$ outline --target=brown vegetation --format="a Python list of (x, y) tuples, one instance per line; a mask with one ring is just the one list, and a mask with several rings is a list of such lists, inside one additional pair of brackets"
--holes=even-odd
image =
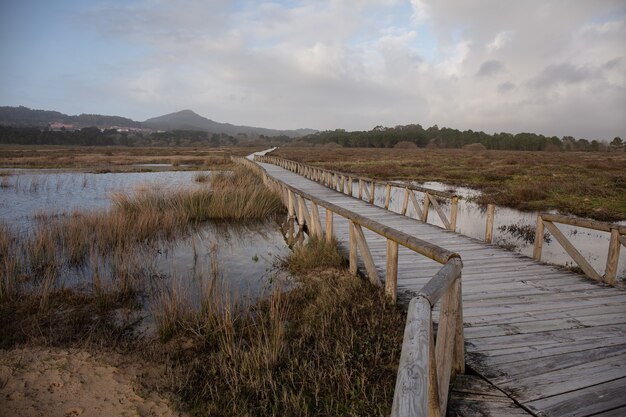
[(141, 147), (76, 147), (54, 146), (16, 146), (2, 145), (0, 149), (0, 168), (70, 168), (97, 172), (153, 170), (159, 167), (150, 167), (132, 166), (139, 164), (172, 164), (167, 169), (187, 170), (210, 169), (229, 169), (233, 167), (229, 156), (244, 156), (262, 148), (241, 147), (237, 148)]
[[(381, 289), (372, 286), (342, 269), (332, 268), (321, 271), (300, 274), (295, 288), (286, 293), (276, 291), (266, 300), (247, 308), (211, 301), (206, 304), (214, 307), (179, 321), (180, 330), (171, 342), (179, 346), (164, 358), (171, 365), (174, 387), (193, 414), (222, 416), (243, 415), (293, 416), (321, 415), (389, 415), (404, 325), (404, 312), (390, 302)], [(333, 259), (339, 259), (336, 246), (317, 241), (304, 247), (292, 256), (309, 258), (322, 252)], [(290, 257), (286, 264), (295, 263)]]
[[(268, 415), (285, 416), (328, 415), (389, 415), (404, 325), (404, 312), (392, 303), (382, 290), (348, 273), (335, 243), (312, 239), (284, 262), (298, 275), (297, 284), (286, 293), (277, 288), (267, 298), (250, 305), (229, 297), (214, 260), (213, 269), (204, 276), (184, 277), (167, 281), (155, 276), (148, 266), (158, 240), (174, 238), (203, 219), (244, 218), (264, 218), (282, 208), (278, 196), (264, 189), (259, 179), (240, 167), (233, 174), (211, 175), (211, 189), (167, 194), (149, 190), (130, 195), (116, 195), (114, 208), (106, 212), (82, 213), (56, 218), (43, 216), (32, 236), (16, 236), (5, 224), (0, 226), (0, 349), (28, 346), (76, 348), (93, 352), (117, 351), (133, 362), (163, 364), (168, 371), (142, 380), (146, 390), (157, 390), (192, 415)], [(196, 278), (203, 281), (200, 307), (193, 306), (189, 294), (180, 283)], [(65, 283), (66, 273), (75, 265), (82, 273), (77, 282)], [(155, 333), (138, 333), (146, 315), (155, 326)], [(314, 261), (326, 265), (326, 270), (307, 271)]]
[(382, 179), (392, 179), (422, 181), (437, 181), (453, 185), (477, 188), (483, 192), (478, 202), (495, 204), (525, 210), (544, 210), (555, 209), (562, 212), (607, 221), (626, 220), (626, 154), (616, 153), (587, 153), (504, 151), (491, 151), (473, 152), (451, 149), (382, 149), (348, 148), (327, 151), (321, 148), (301, 149), (291, 147), (278, 149), (274, 154), (290, 159), (326, 168)]

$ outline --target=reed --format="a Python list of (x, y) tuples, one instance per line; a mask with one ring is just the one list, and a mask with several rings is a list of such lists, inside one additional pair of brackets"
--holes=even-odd
[[(297, 286), (286, 292), (276, 288), (268, 298), (246, 307), (223, 298), (224, 291), (214, 291), (219, 281), (212, 280), (201, 314), (188, 316), (187, 323), (179, 323), (179, 331), (172, 341), (186, 344), (186, 351), (176, 347), (176, 355), (165, 355), (170, 368), (172, 388), (180, 397), (185, 408), (193, 415), (229, 416), (234, 415), (300, 416), (307, 415), (389, 415), (404, 325), (404, 312), (389, 301), (382, 290), (363, 281), (341, 268), (328, 268), (314, 272), (298, 269)], [(341, 259), (335, 245), (317, 241), (311, 241), (290, 257), (297, 258), (313, 258), (323, 251), (331, 260)]]
[(283, 266), (294, 274), (298, 274), (317, 269), (337, 268), (346, 267), (346, 262), (339, 252), (339, 248), (337, 240), (334, 237), (331, 242), (312, 236), (302, 245), (295, 246), (290, 256), (283, 260)]

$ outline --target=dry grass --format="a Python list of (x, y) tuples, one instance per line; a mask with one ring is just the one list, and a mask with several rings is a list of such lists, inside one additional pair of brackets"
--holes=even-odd
[[(14, 236), (6, 226), (0, 225), (0, 348), (29, 345), (116, 349), (131, 359), (138, 357), (167, 365), (168, 384), (158, 387), (175, 395), (180, 406), (193, 415), (240, 416), (264, 415), (279, 416), (389, 415), (404, 325), (404, 312), (389, 301), (383, 291), (337, 267), (344, 263), (335, 245), (312, 239), (285, 262), (300, 275), (296, 286), (286, 293), (277, 288), (265, 299), (249, 306), (229, 297), (215, 259), (205, 277), (154, 278), (148, 267), (151, 243), (179, 235), (196, 222), (208, 218), (266, 217), (281, 208), (278, 196), (269, 193), (248, 171), (238, 170), (231, 175), (212, 176), (212, 192), (163, 194), (152, 191), (133, 196), (117, 196), (115, 207), (109, 211), (52, 218), (43, 216), (34, 236)], [(135, 331), (142, 314), (149, 314), (156, 325), (157, 334), (147, 338), (137, 336)], [(191, 295), (182, 283), (192, 279), (203, 279), (201, 307), (192, 306)], [(74, 264), (85, 274), (80, 286), (66, 287), (60, 278)], [(313, 259), (333, 268), (312, 273), (306, 271)], [(142, 310), (142, 301), (150, 308)]]
[(283, 266), (293, 274), (301, 274), (318, 269), (338, 268), (345, 267), (346, 263), (344, 258), (339, 254), (338, 243), (334, 237), (331, 242), (311, 236), (308, 241), (302, 245), (296, 245), (291, 256), (284, 260)]
[[(232, 416), (268, 415), (272, 416), (389, 415), (404, 325), (404, 312), (392, 304), (381, 290), (348, 273), (345, 269), (330, 268), (322, 271), (300, 273), (297, 287), (286, 293), (276, 291), (266, 300), (244, 309), (241, 305), (211, 300), (210, 305), (223, 307), (207, 310), (179, 322), (180, 331), (165, 359), (170, 364), (172, 385), (192, 415)], [(334, 246), (316, 242), (305, 246), (290, 258), (312, 258), (322, 250), (331, 259), (341, 259), (337, 252), (331, 255)], [(287, 259), (287, 265), (300, 264), (299, 260)]]
[(304, 149), (290, 147), (280, 149), (274, 154), (290, 159), (326, 168), (382, 179), (392, 179), (445, 182), (452, 185), (473, 187), (484, 191), (480, 203), (490, 202), (503, 206), (526, 210), (544, 210), (555, 209), (565, 213), (607, 221), (626, 220), (626, 153), (595, 153), (492, 151), (473, 152), (455, 149), (381, 149), (347, 148), (328, 151), (322, 148)]
[(210, 169), (217, 170), (230, 169), (233, 165), (229, 156), (244, 156), (261, 149), (246, 147), (232, 148), (170, 147), (77, 147), (55, 146), (15, 146), (5, 145), (0, 147), (0, 167), (10, 168), (14, 167), (31, 168), (72, 168), (97, 172), (150, 170), (157, 168), (145, 167), (133, 167), (134, 164), (173, 164), (168, 170), (206, 170)]
[(231, 174), (223, 177), (217, 176), (212, 188), (165, 193), (149, 189), (132, 195), (116, 195), (114, 208), (107, 211), (82, 213), (78, 212), (66, 217), (39, 215), (37, 226), (31, 235), (15, 236), (6, 224), (0, 225), (0, 303), (16, 302), (25, 297), (37, 299), (42, 310), (47, 309), (53, 293), (63, 290), (64, 283), (61, 278), (72, 268), (85, 268), (88, 279), (85, 283), (101, 305), (133, 297), (146, 275), (142, 261), (141, 248), (155, 248), (161, 241), (174, 239), (189, 232), (197, 224), (206, 220), (250, 220), (266, 218), (283, 210), (279, 196), (260, 185), (260, 180), (250, 171), (240, 167)]

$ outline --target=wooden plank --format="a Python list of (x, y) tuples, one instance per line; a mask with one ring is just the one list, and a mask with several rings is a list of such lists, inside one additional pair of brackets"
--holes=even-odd
[(616, 356), (624, 356), (626, 353), (626, 344), (610, 346), (580, 351), (571, 352), (538, 358), (534, 357), (531, 361), (525, 360), (520, 360), (516, 362), (509, 362), (504, 366), (498, 367), (499, 372), (488, 374), (490, 380), (495, 384), (500, 385), (506, 382), (513, 382), (517, 383), (517, 379), (531, 377), (587, 363), (610, 358)]
[(504, 382), (499, 385), (506, 390), (511, 390), (514, 399), (523, 402), (527, 402), (564, 393), (607, 382), (616, 379), (626, 377), (626, 355), (620, 355), (588, 362), (573, 366), (523, 378), (517, 378), (513, 381)]
[(626, 406), (615, 408), (614, 409), (596, 414), (594, 414), (594, 417), (622, 417), (626, 416)]
[(588, 416), (621, 407), (626, 406), (626, 397), (624, 393), (626, 390), (626, 378), (621, 378), (616, 380), (570, 392), (555, 396), (532, 401), (525, 404), (530, 410), (536, 413), (541, 412), (541, 416), (552, 417), (560, 416), (577, 417)]

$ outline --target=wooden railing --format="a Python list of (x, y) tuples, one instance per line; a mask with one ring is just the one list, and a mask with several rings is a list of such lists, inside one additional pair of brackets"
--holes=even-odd
[[(454, 194), (418, 186), (391, 181), (383, 181), (374, 179), (311, 166), (282, 158), (268, 155), (263, 156), (257, 155), (254, 160), (261, 162), (271, 163), (299, 174), (307, 178), (318, 182), (330, 188), (348, 195), (353, 196), (354, 187), (356, 184), (358, 198), (375, 205), (376, 185), (385, 187), (383, 208), (389, 209), (391, 198), (392, 188), (404, 189), (404, 195), (401, 214), (406, 215), (410, 203), (413, 207), (419, 219), (426, 223), (431, 206), (435, 211), (446, 229), (455, 231), (457, 219), (459, 197)], [(446, 215), (437, 199), (449, 200), (450, 204), (450, 217)], [(414, 192), (423, 193), (423, 203), (421, 206)]]
[[(304, 192), (270, 176), (260, 166), (242, 158), (237, 157), (236, 161), (251, 167), (261, 175), (265, 185), (280, 194), (291, 218), (296, 218), (299, 224), (306, 227), (310, 235), (324, 238), (319, 211), (320, 206), (326, 209), (325, 227), (325, 239), (332, 239), (335, 214), (344, 218), (349, 222), (349, 264), (350, 272), (357, 274), (359, 253), (364, 264), (368, 280), (377, 285), (382, 285), (381, 280), (363, 232), (365, 228), (387, 239), (385, 292), (395, 301), (397, 296), (398, 249), (400, 245), (444, 265), (409, 303), (406, 325), (393, 402), (392, 417), (415, 416), (445, 416), (450, 382), (454, 375), (464, 372), (464, 347), (461, 278), (462, 262), (458, 254), (379, 223), (373, 220)], [(436, 339), (433, 331), (432, 310), (441, 299), (438, 328)]]
[[(615, 285), (619, 258), (620, 249), (622, 245), (626, 246), (626, 226), (597, 221), (547, 213), (540, 213), (537, 218), (537, 224), (535, 234), (534, 250), (533, 257), (537, 260), (541, 260), (545, 228), (554, 237), (587, 276), (594, 279), (611, 285)], [(557, 223), (586, 228), (610, 233), (607, 261), (604, 276), (600, 275), (557, 227), (554, 223)]]

